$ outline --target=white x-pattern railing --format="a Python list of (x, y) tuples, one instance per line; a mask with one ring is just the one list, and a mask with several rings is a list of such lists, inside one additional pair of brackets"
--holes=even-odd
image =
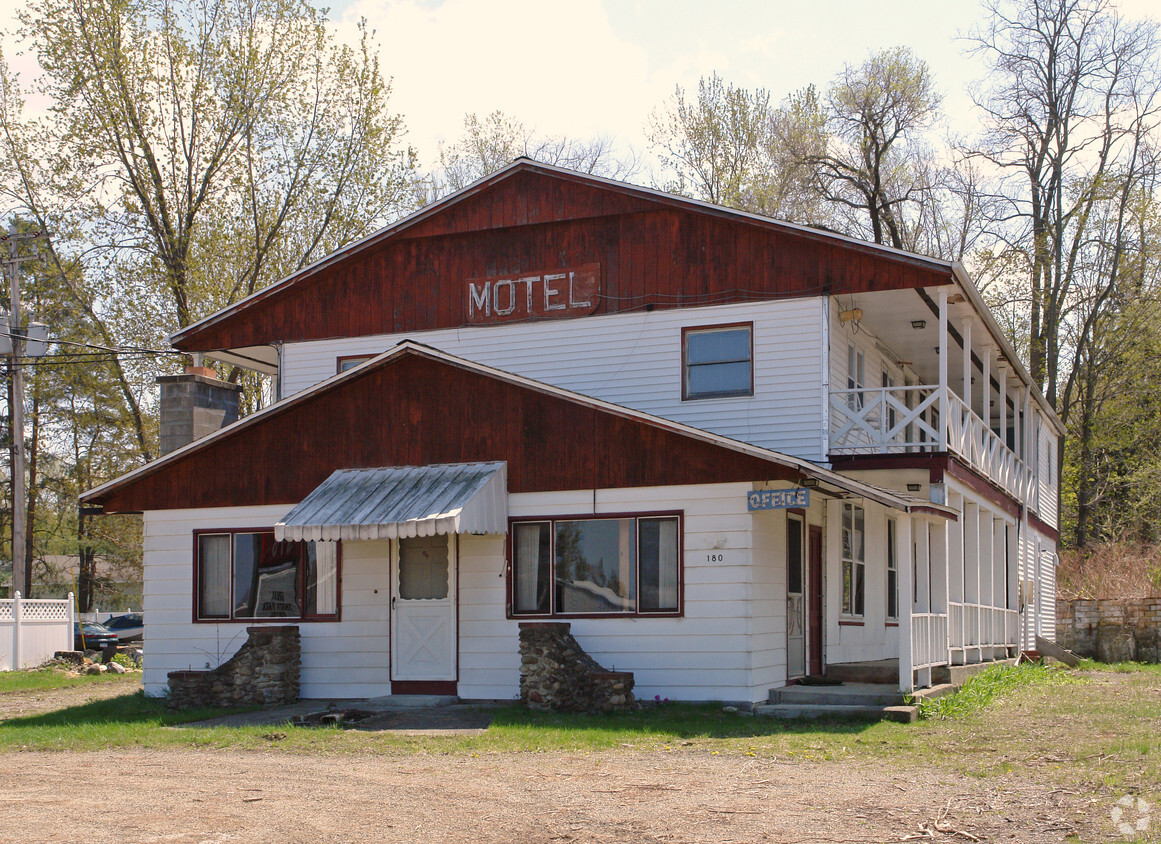
[(945, 425), (948, 450), (961, 458), (1018, 500), (1027, 501), (1031, 495), (1034, 481), (1032, 471), (980, 417), (957, 396), (949, 391), (946, 408), (941, 406), (939, 388), (931, 384), (899, 387), (876, 387), (833, 391), (830, 396), (831, 429), (830, 452), (836, 454), (894, 454), (937, 450), (941, 439), (939, 425)]
[(883, 387), (854, 389), (832, 392), (830, 400), (833, 433), (830, 439), (831, 453), (902, 453), (933, 449), (939, 442), (938, 432), (929, 421), (932, 408), (938, 409), (938, 393), (929, 387)]

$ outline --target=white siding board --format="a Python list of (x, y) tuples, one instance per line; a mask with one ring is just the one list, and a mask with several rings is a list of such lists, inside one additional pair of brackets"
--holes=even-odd
[[(821, 413), (819, 385), (822, 378), (822, 326), (815, 297), (767, 302), (647, 311), (570, 320), (567, 333), (551, 321), (461, 328), (288, 344), (283, 350), (282, 393), (286, 398), (334, 375), (339, 356), (381, 353), (406, 337), (471, 360), (738, 439), (810, 459), (824, 459), (816, 432)], [(681, 327), (743, 322), (754, 321), (754, 397), (681, 402)]]

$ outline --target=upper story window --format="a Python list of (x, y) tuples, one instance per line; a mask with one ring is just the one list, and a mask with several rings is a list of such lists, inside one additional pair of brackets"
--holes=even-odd
[(514, 615), (674, 615), (680, 612), (680, 521), (676, 515), (642, 517), (568, 518), (513, 522), (512, 527), (512, 610)]
[(753, 396), (752, 323), (682, 329), (683, 375), (682, 400), (744, 396)]
[(338, 616), (339, 584), (337, 543), (320, 542), (275, 542), (273, 531), (249, 530), (199, 531), (195, 536), (196, 567), (195, 614), (197, 620), (308, 619), (334, 620)]
[(372, 355), (358, 355), (354, 356), (342, 356), (337, 358), (336, 373), (340, 374), (349, 370), (371, 359)]
[(848, 395), (848, 405), (851, 409), (858, 410), (864, 406), (864, 394), (860, 391), (866, 388), (865, 371), (865, 353), (852, 344), (848, 348), (847, 390), (852, 391)]

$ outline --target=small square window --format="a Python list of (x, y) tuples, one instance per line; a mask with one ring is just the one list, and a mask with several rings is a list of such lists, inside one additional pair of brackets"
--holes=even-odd
[(752, 324), (688, 329), (683, 331), (683, 400), (694, 399), (745, 396), (753, 396), (752, 337)]

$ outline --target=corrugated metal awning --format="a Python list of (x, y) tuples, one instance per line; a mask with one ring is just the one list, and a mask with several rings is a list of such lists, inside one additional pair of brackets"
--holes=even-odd
[(370, 540), (451, 534), (505, 534), (507, 530), (506, 462), (443, 464), (418, 467), (392, 467), (335, 471), (275, 525), (275, 540), (298, 541)]

